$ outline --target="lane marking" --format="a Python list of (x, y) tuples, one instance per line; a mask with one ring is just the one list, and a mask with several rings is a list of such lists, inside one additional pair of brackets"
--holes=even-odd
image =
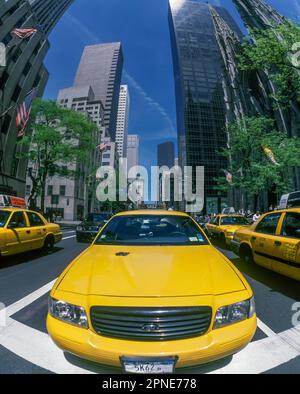
[(207, 373), (214, 374), (218, 374), (222, 373), (229, 374), (259, 374), (273, 369), (298, 357), (300, 354), (287, 343), (281, 340), (281, 338), (272, 336), (258, 341), (252, 342), (243, 350), (233, 356), (232, 360), (228, 365)]
[(298, 325), (298, 326), (280, 333), (278, 335), (282, 340), (286, 342), (300, 353), (300, 325)]
[(260, 329), (262, 331), (269, 337), (273, 337), (277, 335), (274, 331), (259, 319), (257, 317), (257, 325)]
[(64, 352), (57, 347), (46, 333), (41, 332), (9, 318), (9, 329), (0, 336), (0, 344), (13, 353), (27, 361), (49, 371), (56, 373), (79, 374), (87, 374), (91, 372), (84, 368), (77, 367), (66, 360)]
[(21, 299), (10, 305), (3, 310), (3, 313), (6, 313), (6, 316), (9, 317), (13, 315), (24, 308), (32, 303), (44, 295), (51, 290), (55, 282), (56, 282), (57, 278), (50, 282), (33, 292)]
[(71, 231), (62, 231), (63, 234), (73, 233), (77, 231), (73, 230)]
[(66, 240), (71, 238), (75, 238), (77, 236), (75, 235), (72, 236), (64, 237), (63, 236), (62, 240)]
[[(18, 356), (40, 367), (55, 373), (94, 373), (89, 370), (90, 365), (82, 360), (82, 366), (76, 366), (66, 359), (63, 352), (54, 344), (48, 334), (41, 332), (11, 318), (11, 316), (35, 301), (52, 289), (56, 279), (47, 284), (6, 308), (7, 319), (7, 323), (6, 327), (0, 328), (0, 344)], [(228, 365), (220, 368), (216, 367), (212, 372), (211, 367), (199, 366), (198, 373), (208, 373), (212, 374), (221, 373), (228, 373), (239, 374), (244, 373), (255, 374), (265, 372), (286, 363), (300, 355), (300, 327), (290, 329), (284, 332), (277, 334), (258, 318), (258, 326), (268, 337), (251, 343), (247, 347), (240, 352), (234, 355)], [(101, 366), (99, 366), (99, 371), (101, 374)]]

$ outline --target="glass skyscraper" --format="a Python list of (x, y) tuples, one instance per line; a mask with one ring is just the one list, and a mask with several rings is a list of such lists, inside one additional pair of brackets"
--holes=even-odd
[[(198, 1), (170, 0), (169, 16), (176, 96), (178, 140), (179, 152), (179, 162), (181, 166), (205, 166), (205, 211), (210, 212), (221, 210), (222, 200), (227, 198), (219, 194), (216, 189), (216, 178), (222, 175), (222, 169), (227, 169), (227, 160), (220, 155), (220, 150), (226, 146), (225, 118), (224, 97), (221, 80), (222, 70), (222, 60), (210, 11), (209, 5)], [(224, 8), (216, 7), (217, 11), (228, 24), (240, 35), (240, 31), (230, 14)]]
[[(0, 2), (0, 42), (6, 46), (6, 67), (0, 67), (0, 193), (25, 196), (25, 182), (27, 166), (26, 160), (19, 160), (17, 154), (21, 149), (17, 144), (17, 134), (16, 119), (17, 109), (31, 90), (35, 88), (38, 96), (42, 96), (48, 79), (48, 72), (43, 63), (49, 49), (48, 34), (73, 0), (27, 0), (10, 0)], [(27, 39), (20, 39), (11, 33), (16, 28), (37, 28), (37, 32)]]

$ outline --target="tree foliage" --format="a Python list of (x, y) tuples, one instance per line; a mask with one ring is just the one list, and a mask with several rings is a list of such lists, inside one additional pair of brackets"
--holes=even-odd
[[(218, 189), (222, 191), (227, 191), (231, 188), (236, 188), (244, 191), (254, 196), (258, 195), (262, 190), (272, 190), (277, 193), (285, 192), (291, 189), (292, 179), (289, 170), (293, 167), (300, 166), (300, 140), (297, 138), (288, 138), (287, 135), (278, 131), (273, 128), (274, 124), (273, 120), (265, 117), (246, 117), (241, 121), (235, 121), (229, 125), (228, 130), (230, 141), (230, 147), (223, 149), (222, 154), (227, 157), (230, 164), (229, 172), (234, 176), (231, 184), (227, 182), (224, 175), (218, 179)], [(268, 148), (273, 152), (276, 165), (264, 152), (263, 148)]]
[[(19, 143), (22, 152), (19, 156), (27, 159), (33, 166), (29, 167), (28, 174), (32, 181), (32, 188), (29, 200), (31, 206), (35, 206), (37, 196), (41, 194), (41, 208), (44, 212), (45, 189), (47, 177), (57, 175), (71, 177), (76, 175), (77, 167), (77, 163), (85, 163), (88, 159), (90, 154), (96, 147), (96, 136), (97, 126), (82, 114), (60, 107), (54, 101), (45, 101), (38, 99), (33, 103), (32, 113), (31, 130)], [(69, 167), (74, 164), (73, 169)]]
[(300, 42), (300, 27), (291, 21), (286, 22), (271, 29), (262, 30), (254, 29), (250, 31), (250, 38), (245, 41), (242, 45), (238, 60), (240, 69), (246, 71), (259, 71), (263, 70), (267, 72), (276, 87), (276, 92), (272, 95), (274, 100), (283, 107), (290, 108), (292, 101), (300, 102), (300, 68), (292, 60), (296, 54), (293, 51), (294, 45)]

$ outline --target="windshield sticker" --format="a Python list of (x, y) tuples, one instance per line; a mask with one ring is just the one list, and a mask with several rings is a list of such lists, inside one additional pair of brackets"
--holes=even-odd
[(198, 242), (198, 238), (196, 237), (189, 237), (190, 242)]

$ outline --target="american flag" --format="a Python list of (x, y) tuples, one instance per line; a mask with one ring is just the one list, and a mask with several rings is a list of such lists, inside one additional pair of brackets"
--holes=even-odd
[(102, 143), (98, 146), (101, 153), (108, 151), (107, 150), (107, 144), (103, 143)]
[(18, 137), (23, 137), (25, 133), (25, 129), (29, 119), (32, 107), (33, 100), (35, 99), (36, 93), (36, 89), (33, 89), (26, 97), (23, 103), (19, 106), (17, 115), (16, 120), (17, 127), (19, 128)]
[(27, 38), (31, 36), (37, 32), (37, 29), (35, 28), (29, 28), (19, 29), (17, 28), (13, 30), (12, 33), (13, 34), (22, 39), (23, 39)]

